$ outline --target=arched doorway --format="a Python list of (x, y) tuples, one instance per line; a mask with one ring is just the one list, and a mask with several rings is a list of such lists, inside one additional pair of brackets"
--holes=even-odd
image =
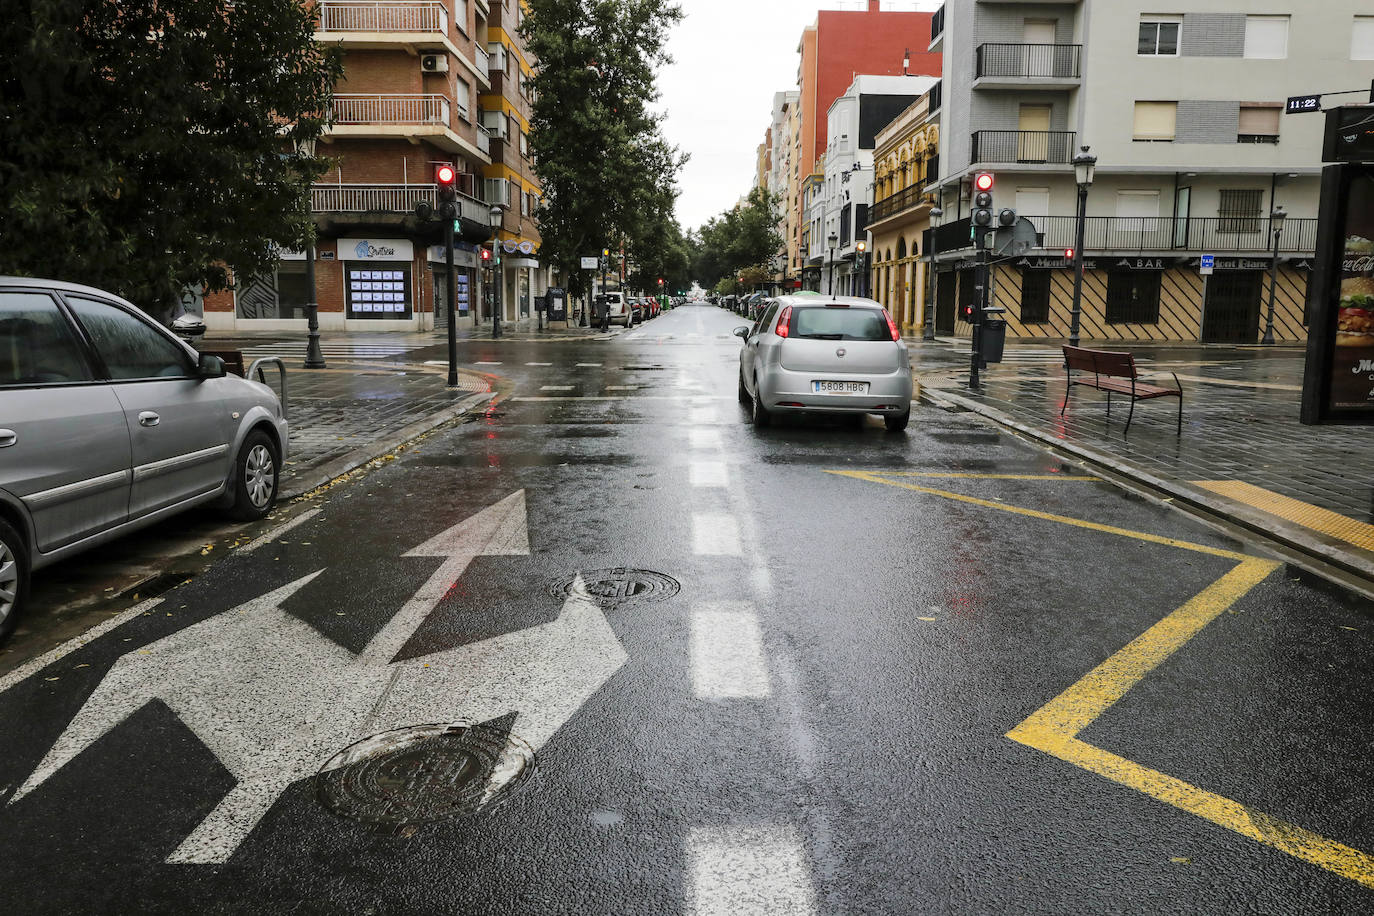
[(905, 238), (899, 238), (896, 253), (897, 259), (895, 284), (891, 304), (891, 311), (896, 324), (901, 327), (909, 322), (909, 317), (906, 312), (908, 277), (907, 250)]

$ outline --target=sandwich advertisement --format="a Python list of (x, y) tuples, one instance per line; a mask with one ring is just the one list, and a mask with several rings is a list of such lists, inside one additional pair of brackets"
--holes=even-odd
[(1329, 397), (1329, 408), (1331, 412), (1374, 409), (1374, 176), (1366, 171), (1354, 176), (1350, 182), (1341, 243), (1341, 264), (1334, 280), (1339, 283)]

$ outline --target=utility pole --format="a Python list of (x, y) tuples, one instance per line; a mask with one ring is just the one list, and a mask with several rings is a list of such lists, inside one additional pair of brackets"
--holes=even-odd
[(457, 365), (454, 254), (454, 227), (457, 220), (456, 187), (456, 171), (451, 164), (441, 164), (435, 171), (440, 217), (444, 225), (445, 265), (446, 273), (446, 299), (448, 362), (447, 387), (454, 388), (458, 387)]

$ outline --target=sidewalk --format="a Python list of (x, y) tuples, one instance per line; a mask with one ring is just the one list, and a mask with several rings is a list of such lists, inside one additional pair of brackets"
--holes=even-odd
[(1166, 399), (1138, 403), (1128, 437), (1123, 433), (1129, 404), (1116, 401), (1109, 419), (1103, 393), (1077, 387), (1061, 419), (1067, 383), (1058, 346), (1012, 344), (1003, 363), (988, 367), (978, 393), (968, 390), (968, 342), (942, 341), (910, 341), (913, 366), (924, 400), (947, 408), (969, 410), (1238, 524), (1374, 582), (1374, 476), (1367, 461), (1374, 456), (1374, 429), (1357, 426), (1303, 426), (1297, 421), (1305, 353), (1296, 348), (1107, 345), (1134, 353), (1143, 373), (1170, 381), (1176, 372), (1184, 390), (1183, 435), (1175, 435), (1176, 400)]

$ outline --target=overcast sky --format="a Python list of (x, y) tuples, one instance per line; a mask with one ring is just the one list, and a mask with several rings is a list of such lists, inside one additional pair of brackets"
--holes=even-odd
[[(683, 229), (695, 228), (731, 205), (749, 190), (755, 167), (757, 147), (769, 125), (773, 93), (795, 88), (799, 57), (796, 51), (803, 29), (815, 21), (817, 9), (855, 8), (838, 0), (679, 0), (685, 15), (667, 45), (675, 63), (659, 74), (661, 102), (668, 112), (665, 130), (668, 140), (692, 156), (681, 175), (677, 215)], [(939, 0), (919, 4), (930, 10), (939, 5)]]

